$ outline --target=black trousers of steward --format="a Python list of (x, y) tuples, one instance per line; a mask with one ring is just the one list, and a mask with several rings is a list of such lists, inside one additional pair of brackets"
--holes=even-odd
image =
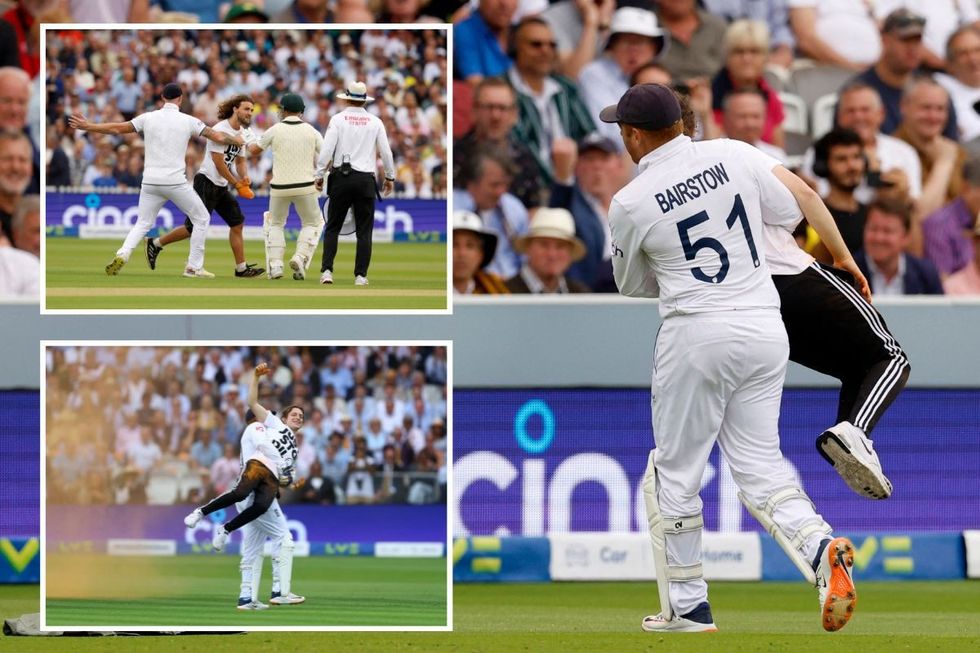
[(789, 338), (791, 360), (816, 371), (838, 378), (842, 384), (839, 400), (837, 421), (849, 421), (869, 435), (880, 418), (906, 384), (910, 371), (908, 358), (886, 325), (880, 313), (863, 299), (855, 288), (853, 276), (841, 270), (815, 263), (798, 275), (774, 275), (773, 279), (781, 300), (781, 313)]
[(337, 251), (339, 235), (349, 209), (353, 208), (356, 238), (356, 251), (354, 275), (366, 277), (371, 258), (375, 203), (377, 188), (374, 174), (366, 172), (353, 171), (345, 177), (338, 168), (334, 168), (328, 176), (328, 194), (329, 198), (328, 213), (324, 236), (324, 245), (321, 263), (321, 273), (328, 270), (333, 271), (334, 261)]
[(202, 508), (202, 514), (207, 515), (220, 509), (225, 508), (245, 499), (254, 491), (255, 496), (252, 504), (224, 525), (229, 533), (258, 518), (267, 511), (278, 494), (278, 481), (269, 469), (257, 460), (249, 460), (235, 488), (216, 498)]

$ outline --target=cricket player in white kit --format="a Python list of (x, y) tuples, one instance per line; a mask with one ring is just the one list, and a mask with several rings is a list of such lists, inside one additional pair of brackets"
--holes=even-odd
[(236, 503), (244, 501), (254, 493), (253, 501), (235, 517), (215, 529), (212, 541), (213, 548), (218, 551), (223, 550), (231, 532), (255, 520), (268, 510), (276, 499), (279, 487), (290, 486), (294, 482), (295, 463), (298, 453), (295, 436), (304, 424), (304, 411), (299, 405), (293, 405), (285, 407), (282, 419), (258, 404), (258, 379), (272, 373), (267, 364), (261, 363), (255, 368), (249, 387), (249, 407), (264, 426), (263, 439), (256, 439), (256, 445), (250, 457), (245, 461), (245, 465), (236, 487), (186, 516), (184, 521), (186, 526), (193, 527), (205, 516)]
[[(749, 511), (765, 525), (807, 579), (818, 587), (823, 628), (836, 631), (848, 622), (857, 599), (850, 573), (854, 548), (847, 538), (832, 536), (832, 529), (815, 510), (779, 450), (778, 417), (789, 347), (779, 311), (779, 299), (764, 256), (763, 225), (798, 220), (800, 207), (786, 201), (789, 192), (781, 179), (788, 172), (774, 160), (746, 144), (725, 139), (695, 143), (682, 133), (681, 108), (673, 92), (666, 85), (644, 84), (630, 88), (617, 103), (600, 112), (603, 122), (618, 123), (626, 149), (640, 168), (637, 177), (614, 197), (609, 213), (614, 273), (621, 294), (642, 297), (659, 297), (663, 323), (656, 342), (653, 381), (653, 424), (657, 447), (651, 452), (643, 485), (662, 611), (643, 620), (644, 631), (715, 631), (701, 566), (702, 504), (698, 491), (709, 454), (717, 439)], [(850, 255), (840, 265), (861, 276)], [(803, 211), (810, 218), (810, 196)]]
[(210, 214), (186, 178), (185, 157), (188, 141), (195, 136), (201, 136), (222, 145), (244, 145), (244, 140), (240, 137), (214, 131), (198, 119), (179, 111), (182, 92), (177, 84), (171, 83), (164, 87), (162, 96), (165, 103), (161, 109), (139, 115), (127, 122), (97, 124), (88, 122), (82, 115), (71, 115), (69, 125), (74, 128), (97, 133), (120, 135), (137, 132), (142, 134), (145, 145), (145, 158), (143, 179), (138, 204), (138, 219), (113, 259), (106, 267), (107, 275), (116, 275), (128, 261), (132, 252), (141, 242), (154, 223), (161, 208), (169, 200), (188, 216), (195, 228), (191, 236), (190, 251), (183, 277), (211, 278), (215, 276), (203, 268), (207, 228), (210, 222)]
[[(263, 562), (263, 548), (267, 538), (271, 539), (272, 573), (272, 585), (270, 603), (277, 605), (299, 604), (306, 598), (290, 592), (293, 554), (295, 545), (285, 517), (276, 498), (265, 513), (242, 527), (241, 560), (240, 564), (241, 587), (238, 610), (256, 610), (267, 609), (267, 605), (257, 599)], [(247, 426), (242, 435), (240, 443), (240, 460), (243, 473), (248, 461), (264, 455), (262, 450), (270, 441), (266, 425), (256, 421), (254, 412), (248, 410), (245, 417)], [(254, 495), (250, 494), (246, 499), (236, 504), (236, 508), (240, 514), (254, 502)]]
[(314, 183), (314, 172), (317, 159), (324, 140), (319, 132), (300, 117), (306, 107), (301, 97), (293, 93), (286, 93), (280, 101), (282, 120), (262, 134), (258, 141), (248, 146), (251, 154), (271, 147), (273, 152), (273, 175), (270, 185), (269, 211), (264, 214), (264, 222), (268, 275), (270, 279), (282, 278), (285, 247), (284, 227), (291, 204), (295, 206), (301, 221), (301, 227), (295, 251), (289, 262), (295, 280), (303, 280), (322, 233), (324, 223), (317, 199), (319, 192)]

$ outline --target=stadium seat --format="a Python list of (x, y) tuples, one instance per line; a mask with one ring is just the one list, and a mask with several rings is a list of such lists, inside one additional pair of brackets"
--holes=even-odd
[(855, 72), (837, 67), (820, 65), (807, 68), (800, 68), (793, 71), (791, 75), (792, 83), (792, 89), (798, 96), (802, 98), (808, 107), (813, 108), (816, 100), (830, 93), (835, 93), (854, 76)]
[(834, 122), (835, 112), (838, 100), (838, 93), (830, 93), (819, 98), (813, 103), (811, 114), (811, 134), (814, 140), (818, 139), (828, 132), (833, 128)]
[(151, 505), (172, 505), (177, 501), (178, 495), (178, 483), (177, 478), (168, 474), (154, 474), (149, 479), (146, 488), (147, 503)]
[(784, 148), (787, 154), (787, 167), (791, 169), (800, 167), (803, 163), (805, 153), (812, 143), (811, 137), (806, 133), (786, 131)]
[(782, 124), (784, 131), (789, 132), (794, 132), (802, 134), (809, 133), (808, 114), (807, 106), (803, 99), (797, 95), (785, 92), (782, 92), (778, 94), (784, 108), (785, 118)]

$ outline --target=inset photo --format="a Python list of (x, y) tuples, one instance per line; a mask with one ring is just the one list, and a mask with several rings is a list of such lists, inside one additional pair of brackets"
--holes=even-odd
[(279, 27), (151, 29), (59, 25), (43, 28), (42, 43), (48, 90), (42, 116), (49, 161), (43, 183), (42, 312), (139, 312), (381, 311), (448, 313), (447, 194), (448, 30), (439, 27), (391, 29), (283, 29)]
[(41, 627), (58, 631), (131, 630), (451, 630), (451, 580), (447, 550), (451, 406), (450, 343), (143, 343), (135, 344), (42, 342)]

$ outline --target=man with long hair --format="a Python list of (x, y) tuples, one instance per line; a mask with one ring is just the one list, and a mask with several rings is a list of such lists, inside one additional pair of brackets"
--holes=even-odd
[[(247, 156), (245, 147), (233, 144), (221, 145), (208, 141), (202, 166), (195, 176), (193, 184), (194, 190), (202, 200), (209, 214), (216, 210), (229, 227), (229, 243), (236, 262), (235, 277), (254, 277), (263, 274), (265, 269), (245, 261), (243, 231), (244, 217), (237, 200), (229, 190), (230, 184), (234, 186), (240, 196), (246, 199), (254, 198), (246, 168)], [(253, 101), (248, 95), (238, 94), (221, 103), (218, 108), (219, 122), (212, 128), (216, 131), (242, 137), (246, 141), (250, 141), (253, 137), (249, 129), (252, 119)], [(190, 238), (194, 226), (188, 216), (183, 225), (176, 227), (162, 237), (146, 239), (146, 256), (150, 268), (155, 269), (157, 259), (165, 246)], [(235, 166), (235, 173), (230, 169), (233, 162)]]

